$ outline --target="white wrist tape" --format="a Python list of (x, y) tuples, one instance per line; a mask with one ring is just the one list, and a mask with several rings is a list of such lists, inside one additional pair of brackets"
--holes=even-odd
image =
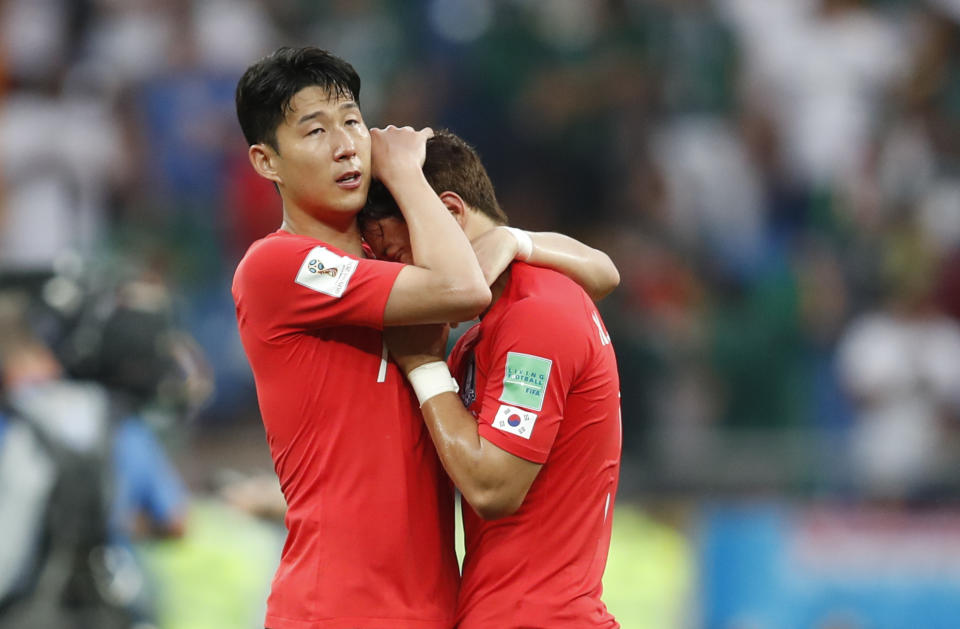
[(445, 362), (437, 361), (424, 364), (412, 370), (407, 376), (416, 394), (421, 406), (429, 399), (441, 393), (448, 392), (458, 393), (459, 389), (457, 382), (451, 375)]
[(533, 248), (533, 243), (531, 237), (526, 231), (507, 226), (501, 226), (513, 235), (517, 242), (518, 246), (518, 253), (517, 258), (523, 261), (527, 261), (532, 254)]

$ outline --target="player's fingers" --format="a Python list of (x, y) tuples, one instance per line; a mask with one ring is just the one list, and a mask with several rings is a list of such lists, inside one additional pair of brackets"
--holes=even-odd
[(427, 138), (435, 137), (434, 136), (434, 130), (430, 127), (423, 127), (425, 128), (421, 129), (419, 133), (423, 134)]

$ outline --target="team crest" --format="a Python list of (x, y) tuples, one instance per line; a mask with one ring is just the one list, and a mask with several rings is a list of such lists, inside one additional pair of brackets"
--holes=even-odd
[(308, 267), (307, 269), (309, 273), (324, 275), (335, 278), (338, 273), (338, 267), (325, 267), (321, 261), (317, 259), (313, 259), (308, 262)]

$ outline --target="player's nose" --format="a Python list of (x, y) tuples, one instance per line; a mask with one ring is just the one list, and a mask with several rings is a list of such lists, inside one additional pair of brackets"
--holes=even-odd
[(334, 148), (334, 156), (337, 161), (353, 158), (357, 153), (356, 143), (351, 135), (345, 131), (339, 131), (335, 137)]

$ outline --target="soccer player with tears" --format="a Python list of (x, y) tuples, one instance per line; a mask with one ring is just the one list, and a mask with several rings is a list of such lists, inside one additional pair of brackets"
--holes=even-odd
[[(459, 575), (454, 548), (453, 493), (419, 413), (416, 400), (395, 363), (389, 362), (381, 331), (387, 326), (470, 320), (489, 305), (490, 291), (470, 242), (426, 180), (421, 169), (429, 130), (367, 128), (359, 108), (360, 79), (349, 63), (316, 47), (283, 48), (248, 67), (235, 92), (237, 112), (253, 169), (276, 186), (284, 205), (281, 228), (252, 244), (237, 267), (232, 287), (241, 340), (253, 372), (266, 437), (287, 506), (285, 524), (288, 532), (267, 604), (266, 626), (272, 629), (448, 629), (453, 626)], [(375, 260), (365, 251), (356, 219), (374, 177), (384, 183), (398, 203), (409, 227), (413, 265)]]
[[(478, 323), (459, 339), (446, 365), (442, 360), (449, 327), (440, 325), (386, 329), (386, 345), (416, 391), (425, 422), (445, 469), (469, 505), (463, 508), (466, 553), (457, 605), (456, 628), (473, 629), (620, 627), (601, 600), (601, 581), (610, 544), (613, 504), (618, 482), (622, 439), (617, 366), (611, 340), (591, 299), (580, 286), (561, 274), (529, 263), (547, 264), (567, 273), (599, 298), (619, 283), (616, 271), (603, 254), (558, 234), (531, 234), (508, 227), (484, 168), (473, 148), (451, 133), (440, 132), (427, 141), (423, 170), (428, 181), (474, 245), (492, 289), (493, 301)], [(407, 227), (387, 189), (375, 185), (359, 218), (364, 237), (378, 257), (408, 262), (415, 260)]]

